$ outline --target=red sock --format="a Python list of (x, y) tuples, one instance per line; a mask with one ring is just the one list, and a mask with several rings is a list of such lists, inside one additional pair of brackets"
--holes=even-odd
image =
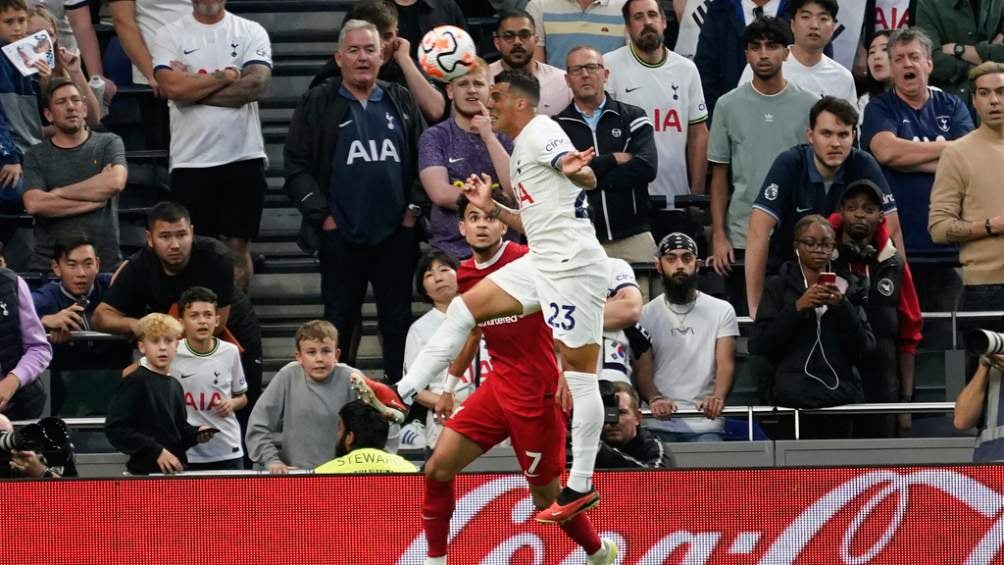
[(454, 481), (442, 482), (426, 477), (422, 510), (423, 527), (428, 547), (427, 556), (432, 557), (438, 557), (446, 555), (450, 528), (450, 522), (455, 505)]
[(600, 538), (594, 529), (588, 517), (585, 513), (580, 513), (569, 520), (560, 524), (560, 528), (566, 533), (566, 535), (584, 549), (588, 556), (600, 550), (602, 546)]

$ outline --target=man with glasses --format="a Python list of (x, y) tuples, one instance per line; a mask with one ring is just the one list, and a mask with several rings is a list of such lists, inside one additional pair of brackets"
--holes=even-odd
[(665, 48), (663, 39), (667, 24), (666, 16), (660, 3), (654, 0), (630, 0), (624, 4), (622, 13), (629, 37), (627, 45), (604, 55), (604, 61), (610, 72), (609, 91), (617, 100), (640, 107), (649, 114), (654, 128), (654, 137), (658, 155), (658, 173), (653, 183), (649, 185), (649, 193), (666, 199), (653, 215), (653, 231), (656, 239), (674, 231), (682, 231), (696, 238), (703, 228), (673, 204), (677, 195), (704, 194), (707, 170), (708, 118), (700, 77), (695, 63)]
[(537, 109), (538, 113), (553, 116), (565, 109), (573, 99), (572, 93), (565, 81), (565, 72), (561, 69), (534, 59), (533, 55), (538, 43), (535, 21), (529, 13), (523, 10), (505, 10), (499, 13), (498, 27), (494, 35), (494, 45), (501, 55), (501, 59), (489, 65), (489, 73), (493, 79), (503, 71), (522, 70), (536, 77), (540, 85), (540, 99)]
[(609, 256), (632, 262), (650, 262), (655, 255), (656, 247), (650, 228), (648, 185), (655, 179), (658, 160), (651, 122), (643, 109), (612, 99), (604, 89), (609, 70), (604, 67), (601, 54), (592, 47), (579, 46), (568, 53), (566, 80), (574, 95), (574, 102), (555, 117), (578, 151), (593, 147), (597, 154), (592, 163), (597, 179), (597, 189), (586, 193), (592, 212), (591, 216), (598, 238)]
[(883, 194), (881, 208), (887, 219), (889, 231), (896, 248), (902, 252), (902, 238), (895, 201), (879, 165), (871, 155), (852, 146), (858, 118), (854, 106), (842, 99), (826, 95), (814, 105), (809, 114), (809, 128), (806, 132), (808, 143), (797, 145), (781, 153), (773, 162), (753, 205), (747, 233), (745, 264), (748, 303), (751, 312), (755, 312), (762, 292), (765, 274), (775, 274), (782, 263), (793, 257), (793, 226), (803, 217), (813, 214), (828, 216), (839, 208), (839, 199), (846, 186), (860, 180), (867, 180), (880, 188)]

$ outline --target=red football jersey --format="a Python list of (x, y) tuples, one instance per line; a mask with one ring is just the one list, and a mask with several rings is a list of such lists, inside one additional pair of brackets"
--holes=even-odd
[[(492, 361), (492, 376), (485, 386), (490, 386), (498, 398), (499, 403), (508, 411), (529, 417), (540, 414), (545, 402), (553, 404), (559, 372), (551, 329), (547, 326), (541, 313), (521, 317), (504, 317), (480, 323)], [(494, 258), (484, 265), (477, 266), (473, 256), (461, 263), (457, 276), (459, 292), (463, 293), (493, 272), (529, 253), (528, 247), (512, 242), (504, 242)]]

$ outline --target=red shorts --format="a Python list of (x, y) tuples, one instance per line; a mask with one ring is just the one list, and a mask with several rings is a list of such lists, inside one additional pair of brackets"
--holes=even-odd
[(499, 402), (490, 384), (479, 388), (462, 403), (460, 410), (447, 420), (446, 426), (474, 442), (485, 452), (508, 437), (528, 483), (535, 486), (544, 486), (560, 476), (565, 468), (566, 417), (552, 398), (548, 400), (549, 406), (545, 406), (538, 417), (529, 418), (506, 411)]

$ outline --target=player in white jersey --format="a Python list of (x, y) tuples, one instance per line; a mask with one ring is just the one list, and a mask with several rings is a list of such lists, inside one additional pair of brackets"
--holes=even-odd
[[(662, 44), (667, 20), (660, 3), (654, 0), (632, 0), (626, 5), (629, 40), (627, 45), (604, 55), (604, 63), (610, 74), (606, 87), (611, 95), (619, 101), (637, 106), (649, 113), (654, 129), (654, 137), (658, 154), (658, 170), (656, 178), (649, 186), (649, 194), (666, 196), (666, 210), (674, 210), (674, 196), (693, 193), (703, 194), (707, 166), (708, 116), (700, 75), (695, 64), (685, 57), (671, 51)], [(664, 230), (655, 229), (658, 238)]]
[(210, 441), (196, 445), (187, 451), (190, 470), (242, 470), (243, 466), (242, 434), (235, 412), (245, 406), (247, 385), (240, 360), (240, 353), (236, 346), (212, 336), (219, 319), (215, 293), (203, 287), (192, 287), (184, 292), (178, 302), (186, 338), (178, 345), (177, 353), (171, 366), (171, 376), (178, 379), (183, 389), (189, 424), (207, 426), (219, 430)]
[[(587, 210), (587, 199), (582, 190), (596, 187), (596, 176), (588, 165), (593, 156), (593, 149), (578, 152), (556, 122), (535, 112), (539, 97), (539, 83), (531, 74), (508, 70), (497, 77), (491, 91), (490, 108), (493, 129), (515, 140), (509, 168), (519, 210), (508, 209), (492, 199), (490, 178), (471, 176), (463, 190), (472, 204), (527, 235), (531, 253), (499, 269), (449, 304), (445, 319), (396, 388), (407, 402), (456, 357), (476, 323), (508, 315), (523, 315), (541, 311), (557, 342), (565, 378), (574, 403), (572, 422), (572, 467), (568, 483), (553, 505), (535, 515), (538, 522), (561, 523), (600, 502), (591, 480), (603, 419), (603, 408), (596, 375), (603, 329), (603, 308), (607, 290), (606, 256), (595, 235)], [(355, 380), (361, 397), (368, 398), (364, 380)], [(447, 382), (446, 391), (452, 390), (456, 383)]]
[(631, 357), (630, 344), (626, 331), (634, 328), (639, 319), (644, 301), (633, 270), (625, 260), (614, 258), (607, 258), (608, 284), (607, 299), (604, 309), (604, 326), (603, 343), (599, 379), (631, 385)]

